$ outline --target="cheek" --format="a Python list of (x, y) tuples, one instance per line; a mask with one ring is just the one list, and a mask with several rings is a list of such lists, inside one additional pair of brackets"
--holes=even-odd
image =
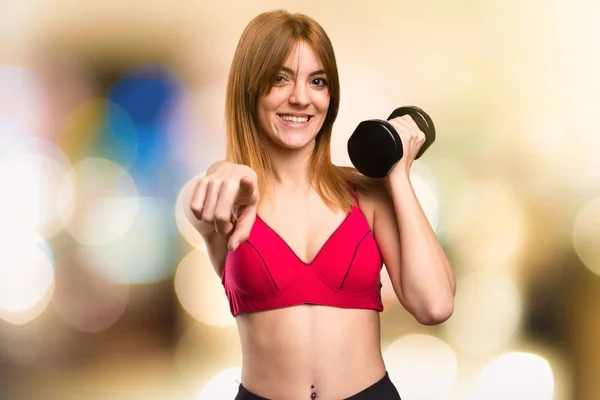
[(259, 120), (267, 120), (272, 113), (274, 108), (274, 100), (268, 97), (263, 99), (258, 104), (257, 108), (258, 112), (258, 116)]
[(323, 90), (316, 93), (315, 94), (313, 98), (313, 102), (316, 107), (317, 107), (319, 111), (326, 113), (328, 109), (330, 101), (330, 96), (328, 91), (327, 90)]

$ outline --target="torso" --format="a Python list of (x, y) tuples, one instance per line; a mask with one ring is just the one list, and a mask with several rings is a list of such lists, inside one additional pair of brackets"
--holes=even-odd
[[(313, 384), (319, 400), (338, 400), (351, 396), (374, 383), (384, 376), (385, 368), (381, 354), (379, 313), (375, 310), (347, 309), (314, 305), (302, 305), (266, 311), (242, 314), (236, 317), (243, 352), (242, 383), (247, 389), (259, 395), (274, 400), (309, 400)], [(347, 214), (342, 211), (332, 212), (314, 192), (308, 202), (300, 203), (297, 196), (279, 196), (276, 204), (266, 198), (259, 212), (260, 218), (282, 237), (299, 259), (307, 263), (313, 260), (332, 234), (344, 220)], [(366, 197), (359, 199), (360, 208), (372, 229), (374, 209)]]

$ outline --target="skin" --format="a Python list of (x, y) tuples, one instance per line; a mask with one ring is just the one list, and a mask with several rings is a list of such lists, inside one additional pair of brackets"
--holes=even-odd
[[(187, 194), (190, 207), (186, 211), (190, 220), (203, 236), (214, 268), (221, 275), (226, 254), (247, 238), (257, 214), (282, 237), (303, 261), (312, 260), (331, 234), (345, 218), (345, 213), (330, 210), (308, 183), (307, 167), (317, 134), (323, 123), (329, 103), (329, 95), (321, 62), (308, 45), (302, 43), (292, 51), (272, 89), (258, 104), (259, 127), (269, 138), (269, 153), (273, 160), (277, 176), (259, 209), (255, 173), (249, 167), (219, 161), (209, 168), (206, 177), (198, 178)], [(242, 382), (249, 390), (269, 399), (302, 400), (309, 399), (313, 383), (319, 400), (339, 400), (353, 395), (381, 379), (385, 373), (380, 342), (380, 317), (378, 311), (334, 308), (310, 305), (301, 305), (287, 308), (239, 315), (237, 321), (243, 355)], [(373, 231), (399, 301), (423, 325), (434, 325), (443, 322), (452, 315), (455, 283), (450, 265), (435, 236), (416, 197), (408, 175), (412, 163), (425, 137), (410, 117), (401, 117), (390, 121), (402, 138), (405, 154), (385, 179), (374, 181), (372, 191), (359, 199), (361, 209)], [(280, 114), (311, 115), (307, 123), (290, 123), (282, 120)], [(232, 231), (231, 216), (236, 210), (238, 221), (236, 231)]]

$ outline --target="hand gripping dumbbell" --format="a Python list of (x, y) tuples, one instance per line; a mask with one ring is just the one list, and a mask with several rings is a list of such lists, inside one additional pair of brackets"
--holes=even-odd
[[(389, 122), (377, 119), (363, 121), (359, 124), (348, 140), (348, 152), (352, 163), (357, 170), (364, 175), (373, 178), (384, 178), (396, 163), (403, 157), (404, 151), (400, 136), (395, 129)], [(417, 160), (435, 140), (436, 134), (434, 125), (429, 115), (419, 108), (414, 106), (406, 106), (395, 109), (387, 120), (402, 116), (407, 114), (411, 116), (419, 128), (425, 135), (425, 140), (416, 157)]]

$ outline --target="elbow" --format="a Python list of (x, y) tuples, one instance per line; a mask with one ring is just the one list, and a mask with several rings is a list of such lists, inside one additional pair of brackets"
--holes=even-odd
[(415, 318), (417, 321), (419, 323), (426, 326), (433, 326), (441, 324), (449, 319), (452, 315), (454, 311), (454, 303), (452, 298), (439, 304), (431, 306), (423, 310), (419, 313), (415, 313)]

